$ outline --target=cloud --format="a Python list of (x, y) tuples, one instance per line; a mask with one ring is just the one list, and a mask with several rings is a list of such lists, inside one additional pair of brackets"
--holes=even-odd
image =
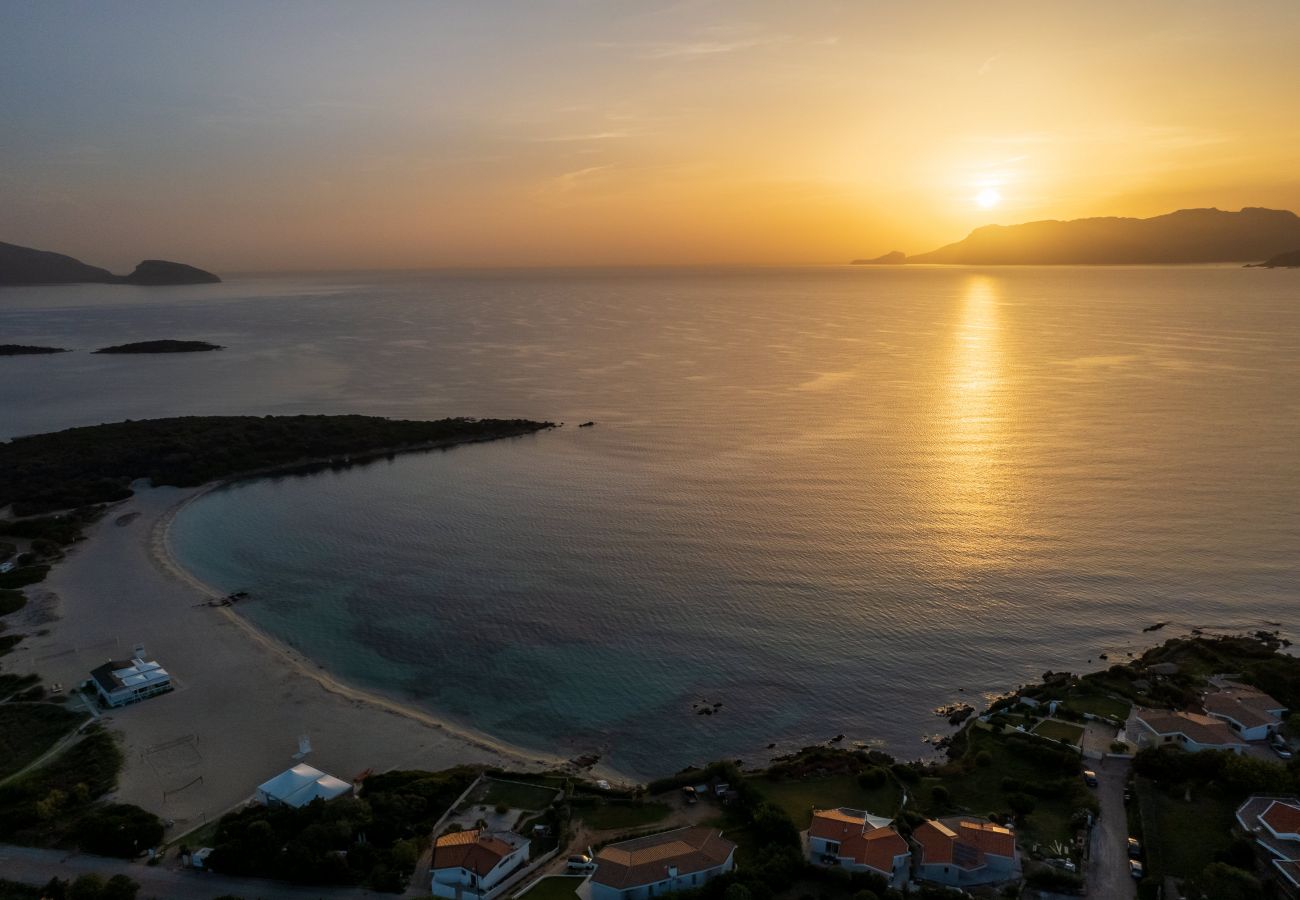
[(553, 143), (613, 140), (626, 138), (634, 136), (631, 132), (623, 131), (604, 131), (598, 132), (569, 134), (535, 138), (529, 139), (535, 143)]

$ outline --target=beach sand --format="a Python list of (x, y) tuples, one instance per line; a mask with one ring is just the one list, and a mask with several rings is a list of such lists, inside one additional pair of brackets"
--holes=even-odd
[(347, 781), (369, 769), (414, 768), (436, 770), (464, 763), (539, 769), (563, 763), (457, 730), (420, 711), (337, 682), (320, 667), (260, 633), (231, 609), (206, 605), (216, 595), (175, 565), (165, 550), (166, 529), (173, 515), (205, 489), (147, 488), (112, 508), (31, 593), (54, 595), (31, 605), (30, 617), (59, 616), (39, 625), (47, 634), (31, 634), (7, 661), (12, 671), (37, 671), (48, 685), (58, 682), (71, 689), (89, 677), (90, 670), (111, 658), (122, 659), (139, 643), (171, 673), (178, 688), (170, 693), (102, 714), (103, 722), (122, 737), (126, 761), (115, 797), (174, 821), (169, 838), (210, 821), (252, 796), (257, 785), (294, 764), (300, 734), (310, 735), (313, 751), (306, 761)]

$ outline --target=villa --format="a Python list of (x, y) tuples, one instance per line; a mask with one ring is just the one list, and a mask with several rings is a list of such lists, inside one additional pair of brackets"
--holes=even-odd
[(317, 799), (327, 801), (352, 793), (352, 785), (306, 764), (300, 763), (260, 785), (257, 789), (257, 800), (267, 807), (280, 805), (298, 808), (306, 806)]
[(595, 854), (596, 871), (577, 891), (584, 900), (637, 900), (695, 888), (734, 868), (735, 844), (723, 838), (719, 829), (703, 826), (692, 826), (608, 845)]
[(431, 873), (431, 891), (434, 896), (453, 898), (489, 898), (505, 883), (509, 876), (528, 863), (530, 840), (510, 831), (490, 832), (475, 829), (445, 834), (435, 841)]
[(895, 887), (901, 887), (907, 880), (911, 856), (908, 844), (892, 826), (892, 820), (871, 815), (865, 811), (848, 808), (815, 810), (805, 839), (809, 861), (818, 865), (839, 866), (851, 871), (870, 872), (885, 878)]
[(171, 675), (155, 661), (146, 659), (143, 647), (138, 647), (131, 659), (118, 661), (111, 660), (91, 671), (91, 680), (104, 706), (111, 708), (125, 706), (173, 690)]
[(1300, 898), (1300, 798), (1293, 796), (1252, 796), (1237, 809), (1236, 818), (1241, 828), (1260, 846), (1266, 850), (1271, 858), (1272, 867), (1282, 876), (1277, 882), (1288, 898)]
[(1254, 687), (1226, 680), (1218, 680), (1218, 690), (1205, 694), (1202, 699), (1202, 707), (1207, 715), (1224, 721), (1246, 741), (1265, 740), (1280, 724), (1287, 711), (1285, 706), (1267, 694)]
[(954, 887), (994, 884), (1020, 878), (1021, 868), (1013, 831), (986, 821), (959, 816), (927, 821), (913, 831), (912, 840), (918, 850), (916, 872), (918, 880)]
[(1228, 750), (1239, 753), (1245, 752), (1247, 745), (1246, 740), (1238, 734), (1222, 719), (1195, 713), (1134, 707), (1125, 728), (1128, 741), (1141, 748), (1165, 745), (1175, 745), (1192, 752), (1204, 750)]

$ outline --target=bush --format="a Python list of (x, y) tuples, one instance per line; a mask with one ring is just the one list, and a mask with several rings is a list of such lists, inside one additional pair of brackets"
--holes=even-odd
[(942, 785), (936, 785), (931, 790), (931, 799), (933, 804), (937, 807), (942, 808), (946, 808), (950, 801), (950, 795), (948, 790)]
[(76, 838), (82, 850), (96, 854), (130, 859), (140, 855), (161, 842), (163, 834), (163, 824), (157, 816), (138, 807), (126, 804), (109, 804), (93, 811), (83, 818), (76, 830)]
[(865, 790), (871, 790), (881, 787), (887, 780), (887, 773), (881, 768), (877, 766), (872, 766), (861, 773), (858, 777), (858, 784)]
[(977, 766), (986, 768), (992, 765), (993, 761), (992, 755), (987, 750), (980, 750), (975, 756), (975, 762)]

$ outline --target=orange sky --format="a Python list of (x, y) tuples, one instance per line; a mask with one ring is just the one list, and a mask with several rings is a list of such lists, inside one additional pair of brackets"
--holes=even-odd
[[(1300, 4), (1287, 0), (1248, 4), (1191, 0), (1133, 3), (598, 2), (576, 1), (521, 4), (212, 4), (9, 4), (0, 11), (0, 136), (0, 240), (55, 249), (122, 270), (146, 255), (176, 258), (218, 270), (489, 265), (833, 263), (895, 249), (921, 252), (963, 236), (979, 224), (1094, 215), (1152, 215), (1187, 206), (1300, 208), (1300, 124), (1292, 96), (1300, 74)], [(991, 188), (1002, 202), (982, 210), (974, 197)]]

